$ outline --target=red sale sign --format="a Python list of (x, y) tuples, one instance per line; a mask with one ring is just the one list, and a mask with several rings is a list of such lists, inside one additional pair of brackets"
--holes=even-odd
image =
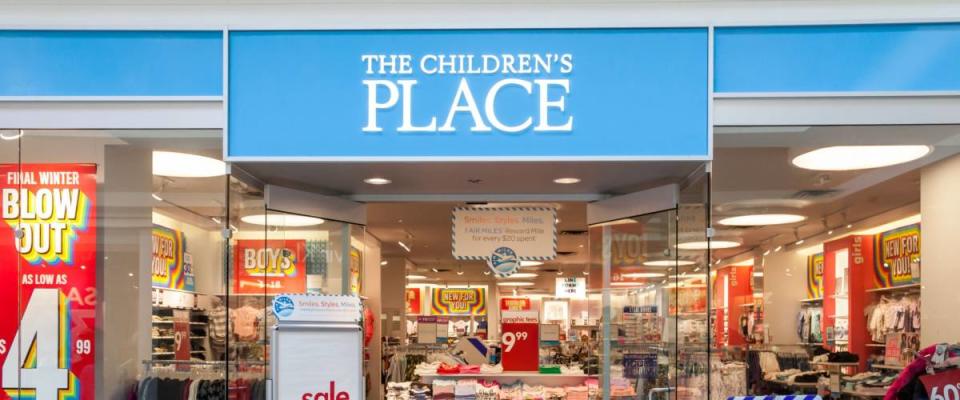
[(4, 307), (0, 324), (0, 399), (25, 398), (40, 400), (94, 399), (95, 379), (96, 274), (97, 266), (96, 166), (92, 164), (0, 164), (0, 211), (3, 221), (0, 225), (0, 306)]
[(919, 377), (926, 390), (930, 400), (960, 400), (960, 369), (953, 368), (931, 375), (926, 375)]
[(238, 240), (235, 246), (234, 259), (234, 293), (241, 294), (261, 294), (306, 293), (306, 240)]
[(504, 311), (501, 316), (501, 336), (502, 364), (504, 371), (539, 371), (539, 320), (537, 312), (523, 311)]

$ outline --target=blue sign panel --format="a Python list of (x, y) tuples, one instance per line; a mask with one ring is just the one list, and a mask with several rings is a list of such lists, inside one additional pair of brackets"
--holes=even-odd
[(960, 24), (893, 24), (889, 25), (868, 25), (716, 28), (715, 33), (715, 92), (720, 93), (736, 93), (871, 92), (958, 91), (960, 85)]
[(221, 96), (223, 84), (223, 33), (219, 31), (204, 32), (126, 31), (0, 31), (0, 96)]
[(228, 111), (227, 156), (232, 160), (455, 160), (529, 159), (578, 160), (705, 159), (709, 157), (708, 32), (705, 28), (675, 29), (468, 30), (404, 31), (234, 31), (229, 33)]

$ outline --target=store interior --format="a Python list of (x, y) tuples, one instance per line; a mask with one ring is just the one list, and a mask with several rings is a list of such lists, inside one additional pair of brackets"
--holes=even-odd
[[(709, 183), (701, 162), (522, 164), (291, 164), (239, 163), (229, 168), (219, 160), (221, 137), (218, 131), (30, 131), (0, 153), (6, 163), (96, 163), (102, 240), (99, 304), (105, 309), (99, 322), (104, 361), (121, 367), (104, 370), (104, 386), (126, 387), (157, 378), (210, 380), (226, 390), (240, 382), (253, 393), (262, 393), (270, 372), (271, 299), (278, 293), (361, 295), (365, 303), (365, 378), (370, 398), (413, 399), (426, 393), (473, 393), (477, 398), (502, 393), (572, 399), (595, 398), (605, 385), (614, 397), (646, 396), (654, 388), (674, 388), (676, 398), (708, 395), (716, 400), (743, 394), (832, 392), (859, 398), (880, 398), (919, 348), (953, 337), (950, 320), (933, 312), (955, 306), (955, 296), (929, 279), (956, 280), (949, 267), (921, 273), (920, 238), (950, 236), (950, 225), (938, 218), (960, 195), (950, 182), (959, 174), (960, 128), (953, 126), (835, 126), (827, 127), (717, 127)], [(524, 207), (556, 210), (556, 255), (547, 260), (521, 262), (516, 274), (499, 278), (486, 261), (453, 258), (452, 216), (458, 206), (472, 209)], [(264, 183), (366, 203), (366, 226), (266, 207)], [(674, 207), (590, 225), (590, 203), (677, 183), (680, 202)], [(505, 324), (530, 323), (530, 311), (538, 338), (534, 369), (505, 367)], [(823, 148), (866, 145), (878, 153), (835, 153), (822, 156), (810, 152)], [(709, 250), (705, 247), (707, 220), (714, 227)], [(932, 255), (924, 247), (924, 261), (946, 252), (941, 244)], [(457, 293), (458, 304), (445, 304), (445, 292)], [(383, 178), (387, 184), (364, 182), (370, 178)]]

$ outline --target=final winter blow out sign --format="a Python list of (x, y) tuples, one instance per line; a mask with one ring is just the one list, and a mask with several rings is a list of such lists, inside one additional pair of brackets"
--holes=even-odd
[(0, 388), (0, 399), (73, 400), (94, 398), (95, 373), (96, 285), (97, 256), (96, 197), (96, 166), (91, 164), (0, 164), (0, 210), (3, 220), (0, 229), (0, 323)]
[[(398, 31), (231, 31), (229, 41), (228, 156), (232, 159), (464, 159), (570, 159), (705, 158), (708, 154), (708, 37), (706, 29), (464, 30)], [(270, 140), (263, 140), (263, 132), (271, 132)]]

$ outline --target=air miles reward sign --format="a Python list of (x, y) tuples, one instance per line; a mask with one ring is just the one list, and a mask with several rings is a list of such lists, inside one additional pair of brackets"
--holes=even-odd
[(399, 160), (404, 159), (454, 160), (473, 159), (705, 159), (708, 155), (708, 36), (706, 28), (680, 29), (466, 30), (392, 31), (231, 31), (229, 41), (228, 158), (233, 159)]
[(0, 309), (0, 355), (3, 370), (0, 374), (0, 399), (74, 400), (94, 398), (95, 388), (96, 273), (97, 269), (96, 166), (91, 164), (0, 165), (0, 208), (4, 222), (0, 226)]

